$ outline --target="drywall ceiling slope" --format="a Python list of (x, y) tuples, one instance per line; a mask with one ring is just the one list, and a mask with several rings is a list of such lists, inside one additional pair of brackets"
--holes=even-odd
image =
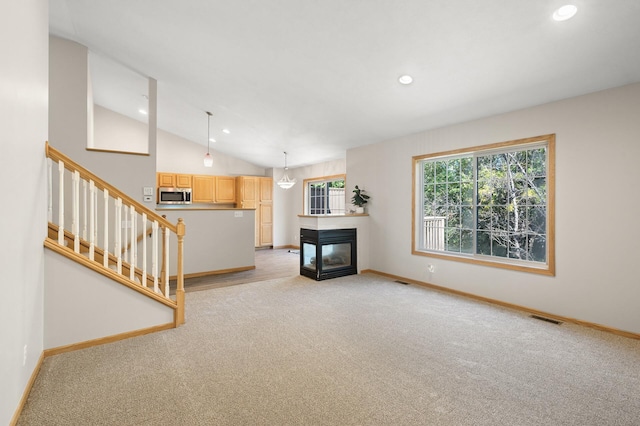
[[(158, 127), (201, 144), (207, 145), (207, 111), (212, 111), (212, 135), (216, 140), (214, 149), (264, 167), (282, 167), (284, 150), (292, 167), (344, 157), (346, 149), (428, 129), (640, 81), (640, 3), (636, 0), (609, 2), (573, 1), (580, 9), (572, 20), (557, 23), (550, 18), (554, 10), (565, 3), (556, 0), (530, 1), (497, 0), (481, 2), (473, 0), (441, 0), (365, 1), (255, 0), (233, 1), (211, 0), (153, 0), (93, 2), (78, 0), (51, 0), (50, 5), (50, 33), (85, 44), (92, 52), (159, 81)], [(93, 88), (98, 103), (119, 88), (102, 85)], [(415, 83), (404, 87), (396, 80), (403, 74), (412, 74)], [(123, 114), (135, 115), (130, 104), (112, 108)]]

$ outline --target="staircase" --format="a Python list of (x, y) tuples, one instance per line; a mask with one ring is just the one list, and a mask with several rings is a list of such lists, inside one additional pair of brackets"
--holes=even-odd
[[(45, 247), (67, 259), (173, 310), (172, 328), (184, 323), (183, 239), (185, 232), (184, 222), (179, 218), (177, 225), (172, 223), (93, 174), (48, 144), (45, 148), (48, 165), (48, 233), (44, 243)], [(176, 280), (174, 291), (170, 291), (170, 279)], [(170, 256), (170, 247), (175, 247), (172, 252), (176, 256)], [(109, 339), (108, 335), (97, 340)], [(174, 275), (170, 275), (170, 271), (175, 271)]]

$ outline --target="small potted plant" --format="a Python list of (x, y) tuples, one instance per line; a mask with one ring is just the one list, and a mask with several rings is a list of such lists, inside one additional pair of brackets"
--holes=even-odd
[(364, 206), (370, 198), (370, 196), (366, 195), (364, 190), (361, 189), (356, 185), (354, 190), (352, 191), (354, 194), (351, 199), (352, 204), (356, 206), (356, 213), (360, 214), (364, 213)]

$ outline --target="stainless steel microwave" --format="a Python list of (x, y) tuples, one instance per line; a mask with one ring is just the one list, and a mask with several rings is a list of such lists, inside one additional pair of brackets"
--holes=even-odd
[(191, 193), (192, 192), (191, 188), (178, 188), (158, 187), (158, 204), (191, 204), (192, 200)]

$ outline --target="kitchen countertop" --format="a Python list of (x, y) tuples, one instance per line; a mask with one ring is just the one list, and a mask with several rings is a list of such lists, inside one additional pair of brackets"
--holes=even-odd
[(158, 211), (195, 211), (204, 210), (208, 211), (217, 210), (255, 210), (255, 208), (237, 208), (226, 205), (204, 204), (191, 204), (189, 205), (156, 205), (155, 210)]

